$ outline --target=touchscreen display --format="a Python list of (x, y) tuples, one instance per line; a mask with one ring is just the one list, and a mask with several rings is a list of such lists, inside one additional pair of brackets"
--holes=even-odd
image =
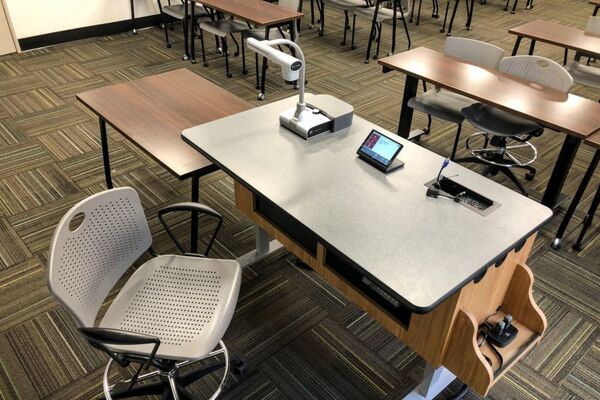
[(386, 166), (390, 164), (401, 148), (401, 144), (398, 143), (378, 132), (373, 129), (359, 150), (359, 151), (370, 158)]

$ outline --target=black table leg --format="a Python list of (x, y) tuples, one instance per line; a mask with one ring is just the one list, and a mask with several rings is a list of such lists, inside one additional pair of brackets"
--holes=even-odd
[(599, 9), (600, 11), (600, 6), (595, 6), (594, 13), (593, 11), (593, 16), (597, 16)]
[(130, 0), (131, 15), (132, 27), (132, 32), (134, 35), (137, 34), (136, 24), (135, 9), (134, 0)]
[[(418, 12), (417, 16), (416, 25), (420, 25), (420, 19), (422, 3), (422, 0), (420, 0), (419, 3)], [(413, 9), (414, 11), (414, 6), (415, 2), (413, 2)], [(412, 13), (411, 15), (411, 20), (412, 18)]]
[(190, 22), (191, 26), (190, 39), (190, 47), (191, 45), (190, 53), (191, 63), (194, 64), (196, 63), (195, 54), (195, 34), (196, 30), (195, 23), (195, 4), (196, 4), (195, 0), (190, 1), (191, 9), (191, 17)]
[(112, 189), (113, 185), (111, 175), (110, 161), (109, 154), (107, 132), (106, 126), (106, 122), (101, 116), (99, 119), (99, 127), (100, 131), (103, 161), (105, 177), (106, 184), (108, 189)]
[(404, 138), (409, 138), (413, 114), (413, 109), (407, 105), (410, 98), (414, 97), (417, 93), (418, 83), (418, 78), (408, 75), (406, 77), (405, 86), (402, 103), (397, 134)]
[(590, 227), (592, 223), (595, 214), (597, 210), (600, 203), (600, 186), (598, 186), (596, 193), (587, 214), (584, 218), (583, 226), (581, 231), (575, 243), (572, 248), (578, 251), (582, 249), (582, 243), (585, 235), (587, 231)]
[(377, 18), (379, 7), (381, 0), (376, 0), (374, 13), (370, 32), (365, 61), (365, 63), (369, 63), (372, 42), (374, 35), (375, 27), (377, 22)]
[(513, 56), (517, 55), (518, 51), (519, 48), (522, 40), (522, 37), (518, 35), (511, 55)]
[(186, 2), (184, 9), (185, 9), (184, 14), (184, 18), (182, 22), (184, 35), (184, 53), (186, 53), (182, 56), (182, 60), (186, 61), (190, 59), (189, 47), (188, 36), (188, 16), (189, 18), (187, 4)]
[(582, 140), (570, 135), (566, 135), (565, 139), (546, 189), (543, 196), (541, 203), (550, 208), (554, 208), (557, 202), (576, 153)]
[(536, 43), (536, 40), (533, 40), (532, 38), (528, 54), (531, 55), (533, 55)]
[(581, 199), (595, 171), (600, 160), (600, 150), (597, 150), (579, 186), (575, 195), (572, 200), (568, 209), (559, 227), (554, 240), (552, 244), (552, 248), (557, 249), (560, 247), (560, 242), (573, 215), (576, 210)]
[[(267, 62), (268, 62), (266, 57), (263, 57), (261, 74), (260, 87), (260, 92), (258, 98), (258, 100), (264, 100), (265, 98), (265, 82), (266, 78)], [(266, 28), (265, 36), (265, 40), (269, 40), (270, 27)]]
[(447, 35), (447, 36), (451, 36), (452, 32), (453, 23), (456, 15), (459, 3), (460, 0), (455, 0), (455, 3), (453, 11), (448, 28)]
[[(474, 11), (474, 6), (475, 2), (476, 1), (472, 0), (470, 2), (470, 10), (468, 6), (467, 8), (468, 12), (466, 26), (467, 30), (472, 30), (472, 23)], [(469, 3), (468, 0), (467, 1), (467, 7)]]
[(387, 55), (389, 56), (393, 55), (395, 52), (396, 38), (397, 18), (397, 8), (398, 4), (401, 8), (400, 0), (394, 0), (393, 18), (392, 25), (392, 41), (391, 52)]
[[(190, 242), (191, 253), (197, 253), (198, 249), (198, 211), (192, 211), (191, 220), (191, 227)], [(199, 187), (200, 175), (193, 175), (191, 178), (191, 198), (192, 202), (199, 202)]]

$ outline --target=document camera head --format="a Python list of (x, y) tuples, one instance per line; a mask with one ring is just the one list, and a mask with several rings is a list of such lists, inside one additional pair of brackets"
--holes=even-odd
[(284, 52), (272, 47), (273, 46), (282, 45), (288, 45), (288, 41), (284, 39), (268, 40), (259, 41), (253, 38), (247, 38), (247, 44), (250, 49), (276, 63), (281, 66), (282, 75), (283, 79), (289, 82), (295, 81), (299, 79), (300, 70), (303, 68), (303, 62), (299, 59), (292, 56)]

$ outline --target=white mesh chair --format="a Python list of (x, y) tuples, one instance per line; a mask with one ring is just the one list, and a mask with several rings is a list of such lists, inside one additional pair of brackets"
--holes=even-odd
[[(535, 136), (540, 136), (543, 132), (543, 127), (535, 122), (479, 102), (463, 108), (462, 112), (468, 122), (481, 131), (470, 136), (466, 142), (466, 147), (472, 157), (454, 160), (458, 162), (473, 162), (488, 165), (485, 174), (495, 174), (502, 171), (519, 189), (523, 195), (527, 195), (526, 190), (518, 180), (511, 169), (518, 168), (527, 170), (526, 179), (531, 180), (535, 177), (536, 169), (530, 166), (537, 158), (537, 149), (528, 141)], [(499, 71), (567, 93), (573, 84), (573, 79), (563, 66), (549, 59), (537, 56), (514, 56), (505, 58), (499, 63)]]
[[(356, 16), (371, 21), (371, 31), (365, 59), (365, 63), (369, 62), (370, 56), (371, 44), (375, 39), (377, 43), (376, 53), (373, 59), (377, 59), (379, 55), (383, 23), (393, 23), (394, 15), (396, 20), (402, 21), (407, 39), (407, 46), (409, 50), (411, 46), (411, 41), (406, 20), (411, 17), (412, 11), (414, 7), (411, 8), (412, 0), (384, 1), (376, 0), (375, 5), (371, 7), (355, 9), (353, 13), (352, 36), (351, 48), (355, 49), (354, 38), (355, 40)], [(388, 54), (390, 57), (393, 53), (395, 44), (393, 40), (392, 48)], [(395, 41), (395, 32), (393, 32), (393, 37)]]
[[(243, 365), (240, 361), (231, 362), (222, 338), (231, 320), (237, 300), (241, 281), (241, 268), (236, 261), (211, 259), (189, 254), (156, 256), (137, 268), (121, 289), (96, 328), (94, 324), (99, 310), (112, 288), (138, 258), (148, 249), (155, 256), (151, 248), (152, 239), (138, 195), (133, 189), (125, 187), (101, 192), (79, 202), (62, 218), (55, 231), (50, 248), (48, 280), (50, 291), (70, 312), (76, 321), (80, 332), (92, 346), (107, 353), (110, 357), (104, 373), (103, 389), (106, 399), (155, 394), (162, 394), (163, 398), (192, 399), (185, 387), (203, 375), (224, 366), (225, 370), (221, 383), (212, 398), (216, 398), (222, 389), (231, 364), (240, 371)], [(159, 218), (173, 239), (172, 233), (164, 221), (165, 214), (177, 211), (192, 211), (215, 218), (219, 221), (206, 249), (207, 254), (222, 223), (222, 217), (209, 207), (195, 203), (182, 203), (159, 210)], [(140, 365), (131, 379), (110, 386), (108, 380), (110, 368), (113, 361), (124, 368), (132, 363)], [(180, 368), (193, 362), (221, 354), (224, 360), (184, 373), (179, 373)], [(151, 366), (156, 370), (140, 375), (141, 371)], [(161, 378), (159, 382), (141, 382), (153, 377)], [(180, 243), (175, 240), (177, 247), (182, 248)]]
[[(575, 82), (582, 85), (595, 88), (600, 90), (600, 68), (594, 67), (581, 62), (581, 57), (593, 57), (593, 55), (588, 55), (577, 52), (574, 61), (568, 65), (567, 69), (571, 74)], [(600, 36), (600, 17), (590, 17), (586, 28), (585, 32), (589, 34)]]
[[(457, 129), (453, 146), (450, 157), (453, 161), (455, 157), (464, 118), (462, 112), (463, 108), (477, 102), (465, 96), (437, 87), (428, 90), (425, 82), (423, 81), (424, 93), (409, 99), (407, 106), (427, 114), (428, 118), (428, 125), (423, 130), (424, 134), (430, 133), (432, 121), (432, 117), (457, 124)], [(475, 64), (496, 70), (504, 54), (502, 49), (491, 44), (471, 39), (455, 37), (448, 37), (445, 42), (443, 50), (444, 54), (457, 58), (471, 64)]]

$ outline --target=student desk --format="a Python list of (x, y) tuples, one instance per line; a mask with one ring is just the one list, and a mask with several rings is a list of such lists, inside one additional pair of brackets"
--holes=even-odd
[(557, 204), (561, 190), (581, 140), (600, 130), (600, 104), (572, 94), (567, 94), (494, 70), (474, 65), (430, 49), (421, 47), (379, 60), (384, 72), (394, 70), (407, 74), (397, 134), (408, 139), (414, 110), (408, 106), (408, 100), (417, 94), (418, 80), (423, 80), (439, 87), (456, 92), (482, 102), (530, 119), (550, 129), (565, 133), (566, 137), (542, 200), (542, 204), (553, 207)]
[[(77, 98), (98, 116), (101, 137), (105, 176), (107, 187), (112, 189), (112, 184), (106, 125), (108, 123), (180, 180), (190, 178), (192, 182), (191, 200), (197, 202), (199, 198), (199, 177), (219, 169), (180, 139), (180, 133), (184, 129), (249, 109), (251, 105), (243, 100), (186, 69), (177, 70), (133, 81), (105, 87), (78, 94)], [(193, 253), (197, 251), (197, 218), (192, 218), (191, 245)]]
[(579, 29), (552, 22), (540, 20), (535, 20), (516, 27), (509, 29), (509, 33), (517, 36), (512, 54), (513, 56), (517, 54), (521, 41), (524, 37), (532, 40), (531, 42), (528, 55), (533, 55), (536, 41), (548, 43), (564, 48), (565, 52), (563, 64), (567, 63), (568, 50), (574, 50), (588, 55), (600, 57), (600, 36), (596, 36)]
[[(482, 395), (521, 357), (540, 341), (546, 325), (545, 318), (531, 296), (532, 274), (525, 263), (537, 231), (552, 215), (551, 210), (453, 162), (445, 173), (464, 185), (502, 204), (485, 217), (455, 202), (425, 197), (425, 184), (436, 177), (443, 158), (405, 139), (399, 139), (405, 147), (398, 157), (406, 163), (405, 168), (386, 175), (356, 157), (356, 151), (371, 129), (385, 130), (355, 115), (352, 127), (333, 134), (324, 134), (307, 141), (281, 127), (278, 118), (281, 112), (295, 105), (298, 97), (292, 97), (183, 131), (184, 140), (234, 178), (236, 206), (259, 226), (263, 242), (257, 245), (266, 249), (268, 236), (274, 238), (428, 361), (427, 375), (434, 384), (423, 383), (408, 399), (431, 399), (456, 376)], [(514, 345), (504, 348), (505, 367), (497, 371), (486, 362), (475, 341), (478, 325), (499, 309), (512, 314), (522, 330)]]
[[(269, 39), (269, 29), (285, 25), (289, 25), (291, 38), (294, 42), (296, 30), (294, 25), (298, 19), (302, 18), (303, 14), (296, 11), (291, 11), (277, 5), (261, 0), (201, 0), (202, 6), (239, 18), (257, 26), (263, 26), (266, 30), (266, 39)], [(267, 63), (267, 59), (263, 57), (260, 85), (260, 91), (259, 100), (264, 99)], [(195, 59), (194, 36), (192, 28), (191, 43), (191, 49), (192, 59)], [(191, 0), (192, 20), (194, 20), (195, 5), (196, 1)]]

